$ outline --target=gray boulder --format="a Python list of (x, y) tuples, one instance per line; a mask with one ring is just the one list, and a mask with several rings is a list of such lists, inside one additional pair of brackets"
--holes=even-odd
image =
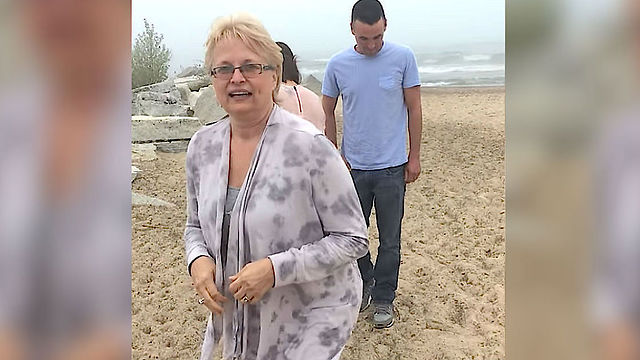
[(225, 110), (221, 107), (217, 100), (215, 96), (215, 92), (212, 85), (201, 91), (193, 109), (194, 111), (194, 115), (200, 119), (204, 123), (215, 122), (219, 120), (227, 114)]
[(157, 159), (156, 150), (156, 145), (149, 143), (145, 143), (141, 144), (132, 144), (132, 162), (137, 164), (148, 161), (152, 161)]
[(134, 89), (133, 90), (134, 94), (141, 92), (150, 92), (165, 93), (169, 93), (175, 86), (173, 79), (168, 79), (159, 83), (148, 85)]
[(156, 143), (157, 149), (158, 152), (169, 153), (177, 153), (186, 152), (188, 147), (189, 141), (185, 140), (179, 140), (181, 141), (162, 142)]
[(194, 66), (190, 66), (186, 68), (181, 72), (177, 75), (177, 78), (181, 78), (193, 76), (202, 76), (207, 75), (205, 70), (203, 66), (195, 65)]
[(153, 197), (138, 193), (132, 191), (132, 206), (142, 206), (165, 207), (175, 207), (176, 205), (172, 203)]
[(199, 91), (200, 89), (211, 85), (211, 79), (207, 76), (189, 76), (191, 77), (177, 78), (174, 80), (174, 84), (177, 86), (184, 84), (187, 85), (190, 91)]
[(170, 117), (133, 116), (131, 126), (132, 142), (136, 143), (167, 142), (190, 139), (196, 131), (200, 129), (204, 123), (198, 117), (178, 117), (176, 116)]
[(322, 82), (314, 77), (313, 75), (307, 75), (309, 76), (305, 76), (302, 82), (302, 85), (318, 95), (318, 96), (322, 96)]
[(185, 84), (180, 84), (176, 86), (178, 93), (179, 91), (181, 102), (188, 104), (189, 104), (189, 100), (191, 95), (191, 91), (187, 85)]
[(169, 104), (162, 102), (150, 100), (137, 100), (132, 107), (132, 115), (143, 115), (156, 117), (167, 116), (193, 116), (193, 110), (187, 105), (175, 104)]
[(188, 105), (188, 102), (183, 102), (182, 100), (182, 96), (180, 92), (177, 88), (173, 88), (169, 93), (169, 96), (170, 94), (171, 98), (176, 99), (177, 103), (179, 103), (183, 105)]
[[(189, 106), (193, 109), (195, 109), (195, 104), (196, 106), (197, 101), (202, 94), (202, 91), (198, 91), (200, 92), (190, 92), (189, 96), (189, 100), (188, 102)], [(205, 89), (207, 88), (202, 88)]]
[[(160, 83), (144, 86), (133, 90), (132, 103), (132, 115), (141, 115), (157, 117), (168, 116), (179, 116), (183, 117), (198, 116), (208, 122), (215, 121), (226, 114), (217, 103), (213, 90), (210, 77), (204, 74), (204, 68), (197, 66), (186, 68), (177, 78), (168, 79)], [(208, 98), (200, 100), (201, 95), (206, 92)]]
[(143, 91), (136, 94), (137, 96), (137, 100), (139, 101), (143, 100), (160, 102), (166, 104), (175, 104), (179, 103), (180, 99), (175, 96), (171, 93), (160, 93), (147, 91)]
[(149, 90), (139, 91), (133, 94), (132, 101), (132, 115), (163, 116), (192, 116), (193, 112), (188, 101), (184, 101), (181, 93), (178, 88), (174, 88), (168, 92), (162, 93)]

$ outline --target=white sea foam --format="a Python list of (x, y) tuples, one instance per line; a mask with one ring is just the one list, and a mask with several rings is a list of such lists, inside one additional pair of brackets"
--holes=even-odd
[(504, 64), (484, 64), (482, 65), (443, 65), (421, 66), (418, 69), (420, 73), (433, 74), (439, 74), (455, 72), (472, 72), (476, 73), (483, 72), (491, 72), (504, 71), (505, 69)]
[(487, 61), (491, 59), (491, 55), (477, 54), (475, 55), (470, 55), (464, 56), (464, 60), (467, 61), (472, 62), (483, 61)]

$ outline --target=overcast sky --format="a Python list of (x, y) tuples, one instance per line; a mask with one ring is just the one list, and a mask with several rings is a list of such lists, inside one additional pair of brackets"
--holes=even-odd
[[(211, 24), (215, 18), (238, 11), (250, 12), (261, 20), (274, 39), (288, 43), (294, 52), (302, 58), (324, 58), (355, 43), (349, 29), (350, 13), (354, 1), (336, 0), (305, 1), (295, 0), (234, 0), (230, 1), (208, 0), (133, 0), (132, 33), (133, 40), (144, 28), (143, 18), (148, 19), (165, 38), (165, 43), (172, 52), (172, 72), (184, 67), (201, 62), (204, 55), (204, 43)], [(461, 50), (471, 44), (489, 43), (498, 48), (504, 44), (504, 0), (387, 0), (382, 2), (389, 23), (384, 39), (410, 46), (417, 52), (427, 52), (443, 50)]]

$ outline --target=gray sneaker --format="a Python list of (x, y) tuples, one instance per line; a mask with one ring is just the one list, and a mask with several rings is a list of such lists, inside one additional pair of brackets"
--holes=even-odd
[(394, 323), (395, 316), (393, 306), (392, 304), (374, 304), (373, 323), (375, 328), (381, 329), (383, 328), (387, 328), (391, 327)]
[(367, 283), (363, 284), (362, 303), (361, 301), (360, 309), (360, 313), (364, 312), (369, 306), (371, 302), (371, 294), (373, 287), (373, 282), (371, 283)]

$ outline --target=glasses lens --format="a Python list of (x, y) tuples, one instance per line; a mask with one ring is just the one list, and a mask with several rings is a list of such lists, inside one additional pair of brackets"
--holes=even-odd
[(232, 66), (223, 66), (215, 68), (214, 69), (214, 75), (217, 77), (228, 77), (233, 73), (234, 69)]
[(262, 66), (259, 64), (245, 64), (240, 67), (240, 69), (241, 73), (245, 76), (252, 77), (254, 77), (260, 74), (262, 70)]

